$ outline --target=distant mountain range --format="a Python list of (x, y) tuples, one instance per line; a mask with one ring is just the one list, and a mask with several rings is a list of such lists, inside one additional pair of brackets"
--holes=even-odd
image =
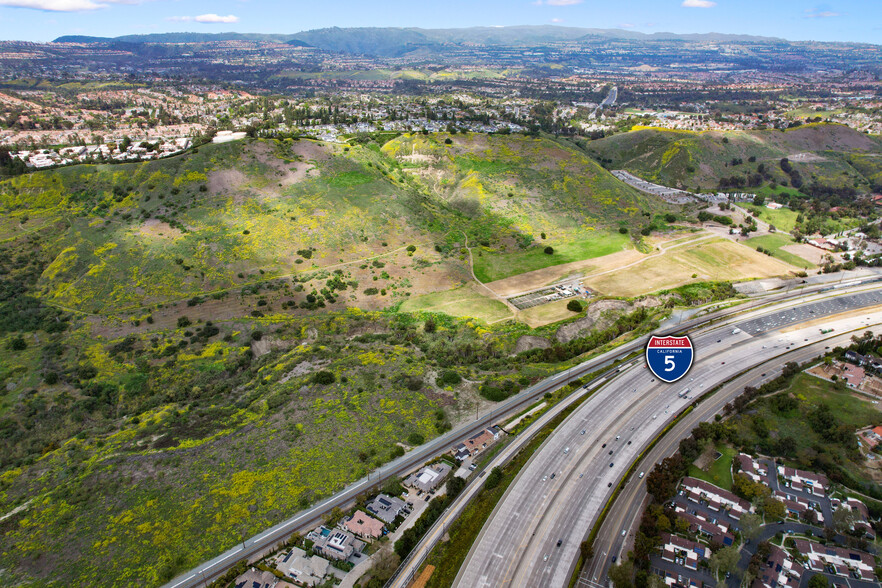
[(703, 34), (643, 33), (619, 29), (601, 29), (566, 27), (545, 25), (537, 26), (481, 27), (450, 29), (394, 28), (328, 28), (299, 32), (294, 34), (208, 33), (167, 33), (140, 35), (129, 35), (112, 38), (71, 35), (57, 38), (55, 43), (105, 43), (156, 44), (197, 43), (238, 40), (249, 41), (268, 41), (313, 47), (336, 52), (384, 57), (399, 56), (416, 51), (433, 49), (454, 45), (519, 46), (529, 47), (559, 42), (596, 41), (603, 38), (639, 41), (664, 41), (742, 43), (762, 43), (789, 44), (786, 40), (776, 38), (712, 33)]

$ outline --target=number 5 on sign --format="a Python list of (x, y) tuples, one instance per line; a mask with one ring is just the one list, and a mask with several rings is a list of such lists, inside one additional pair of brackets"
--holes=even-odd
[(647, 364), (654, 375), (664, 382), (671, 383), (676, 381), (685, 376), (691, 367), (694, 357), (694, 350), (691, 341), (688, 336), (678, 337), (669, 336), (663, 337), (652, 336), (647, 344), (645, 352)]

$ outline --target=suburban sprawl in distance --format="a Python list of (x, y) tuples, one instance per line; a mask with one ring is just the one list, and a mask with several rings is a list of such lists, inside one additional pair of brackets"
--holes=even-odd
[[(172, 33), (98, 37), (68, 34), (49, 42), (0, 40), (0, 586), (312, 587), (802, 588), (879, 586), (882, 573), (882, 45), (721, 34), (671, 34), (545, 25), (461, 28), (323, 28), (288, 34)], [(215, 14), (177, 22), (237, 22)], [(716, 2), (688, 0), (683, 7), (715, 8)]]

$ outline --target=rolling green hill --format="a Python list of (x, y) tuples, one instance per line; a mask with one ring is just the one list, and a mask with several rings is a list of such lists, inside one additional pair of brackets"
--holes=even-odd
[[(328, 495), (417, 444), (470, 417), (477, 404), (499, 400), (559, 368), (557, 362), (589, 352), (626, 332), (647, 329), (665, 310), (655, 307), (623, 312), (613, 324), (548, 350), (512, 359), (518, 337), (527, 334), (553, 339), (556, 326), (535, 330), (508, 318), (509, 308), (472, 288), (453, 289), (471, 280), (466, 243), (475, 254), (479, 273), (506, 273), (593, 256), (629, 242), (616, 228), (634, 225), (665, 206), (622, 185), (580, 151), (550, 140), (510, 136), (412, 135), (380, 143), (359, 137), (349, 146), (306, 141), (260, 141), (206, 145), (184, 155), (154, 162), (79, 166), (29, 173), (0, 183), (0, 514), (0, 583), (36, 585), (156, 585)], [(436, 384), (444, 370), (456, 371), (464, 380), (453, 387)]]
[(691, 132), (643, 128), (591, 142), (586, 148), (609, 169), (625, 169), (643, 178), (665, 185), (689, 189), (716, 190), (720, 178), (736, 176), (744, 178), (749, 186), (751, 175), (760, 174), (762, 184), (790, 182), (790, 177), (780, 169), (779, 163), (782, 158), (789, 158), (793, 168), (799, 171), (805, 187), (813, 183), (834, 187), (852, 187), (863, 190), (879, 185), (880, 165), (873, 156), (882, 153), (882, 143), (877, 139), (840, 125), (810, 124), (785, 131), (773, 130), (738, 132)]
[[(663, 205), (619, 183), (588, 157), (543, 138), (456, 136), (450, 144), (420, 135), (394, 139), (381, 147), (376, 144), (346, 148), (309, 142), (208, 145), (184, 157), (136, 164), (80, 166), (28, 174), (0, 183), (1, 237), (15, 238), (33, 227), (60, 223), (43, 249), (53, 258), (39, 278), (40, 298), (62, 307), (90, 313), (116, 314), (211, 293), (231, 293), (256, 281), (285, 276), (308, 281), (309, 271), (387, 254), (409, 246), (419, 247), (419, 256), (438, 271), (458, 276), (464, 266), (453, 246), (467, 242), (486, 247), (482, 255), (521, 253), (535, 257), (535, 250), (573, 240), (590, 240)], [(573, 260), (569, 256), (543, 257), (546, 266)], [(509, 271), (519, 273), (516, 262)]]

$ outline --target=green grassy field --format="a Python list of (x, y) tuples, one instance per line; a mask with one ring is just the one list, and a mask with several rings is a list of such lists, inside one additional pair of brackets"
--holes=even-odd
[[(865, 479), (853, 431), (859, 428), (877, 424), (882, 416), (876, 405), (858, 397), (842, 384), (834, 384), (803, 373), (797, 376), (788, 389), (752, 404), (750, 412), (734, 419), (738, 437), (746, 447), (756, 447), (762, 453), (784, 457), (787, 461), (799, 467), (818, 470), (820, 463), (835, 464), (835, 469), (854, 480)], [(837, 430), (845, 431), (841, 436)]]
[(490, 323), (513, 316), (507, 307), (501, 302), (492, 299), (477, 292), (471, 287), (466, 286), (454, 290), (432, 293), (410, 298), (403, 302), (399, 309), (403, 312), (418, 312), (422, 311), (446, 313), (452, 316), (477, 318), (485, 322)]
[(775, 226), (778, 231), (791, 232), (796, 226), (796, 220), (800, 213), (785, 208), (777, 209), (770, 209), (765, 206), (758, 206), (747, 204), (743, 207), (752, 213), (758, 214), (759, 219)]
[(731, 490), (732, 484), (732, 463), (738, 452), (735, 448), (728, 446), (719, 446), (715, 449), (723, 455), (714, 461), (706, 471), (699, 468), (694, 465), (690, 465), (689, 470), (689, 475), (696, 478), (704, 480), (727, 490)]
[[(617, 232), (600, 232), (564, 241), (548, 240), (539, 242), (525, 250), (507, 253), (474, 250), (474, 267), (476, 277), (483, 282), (489, 282), (550, 266), (599, 257), (620, 251), (631, 247), (630, 240), (627, 235), (622, 235)], [(544, 253), (544, 247), (552, 246), (555, 251), (551, 255)]]
[(797, 267), (810, 268), (815, 268), (816, 265), (792, 253), (783, 250), (780, 248), (796, 243), (791, 236), (781, 233), (777, 233), (750, 238), (745, 241), (745, 245), (755, 248), (760, 247), (769, 250), (773, 252), (773, 256)]

